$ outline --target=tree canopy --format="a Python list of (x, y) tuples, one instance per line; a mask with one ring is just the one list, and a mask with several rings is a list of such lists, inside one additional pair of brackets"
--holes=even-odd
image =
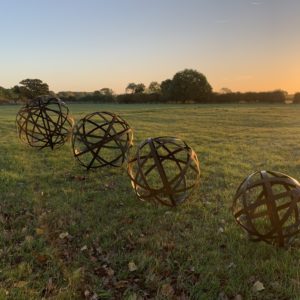
[(151, 93), (160, 93), (161, 91), (161, 87), (159, 83), (155, 81), (154, 81), (150, 83), (148, 88), (148, 92)]
[(204, 102), (209, 98), (212, 93), (212, 88), (203, 74), (195, 70), (189, 69), (184, 70), (176, 73), (173, 78), (170, 85), (169, 90), (170, 96), (172, 100), (183, 102), (193, 101), (196, 102)]
[(126, 93), (136, 94), (141, 93), (143, 93), (145, 90), (145, 85), (142, 83), (137, 84), (135, 83), (129, 83), (127, 87), (126, 88)]
[[(53, 94), (65, 101), (72, 102), (114, 103), (168, 103), (172, 102), (187, 103), (284, 103), (288, 99), (292, 99), (290, 94), (289, 96), (286, 91), (280, 90), (260, 92), (234, 92), (225, 87), (216, 92), (212, 92), (212, 88), (204, 75), (196, 70), (190, 69), (186, 69), (176, 73), (173, 78), (164, 80), (160, 84), (156, 81), (151, 81), (147, 89), (143, 83), (136, 83), (132, 82), (127, 85), (125, 94), (116, 95), (110, 88), (104, 87), (93, 92), (85, 92), (62, 91), (55, 94), (49, 90), (48, 84), (39, 79), (24, 79), (19, 84), (11, 88), (5, 88), (0, 86), (0, 103), (18, 103), (30, 100), (39, 96)], [(294, 94), (294, 103), (300, 103), (300, 93)]]
[(20, 96), (25, 98), (28, 99), (33, 99), (39, 96), (49, 94), (49, 88), (48, 84), (42, 82), (42, 80), (38, 79), (25, 79), (20, 82), (20, 86), (17, 86), (14, 88), (16, 92), (20, 94)]
[(298, 104), (299, 102), (300, 104), (300, 92), (296, 93), (295, 93), (293, 102)]

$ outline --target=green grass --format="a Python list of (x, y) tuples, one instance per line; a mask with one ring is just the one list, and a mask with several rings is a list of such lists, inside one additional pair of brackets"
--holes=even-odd
[[(14, 122), (18, 106), (0, 106), (0, 299), (89, 299), (96, 293), (100, 299), (216, 299), (225, 293), (230, 300), (239, 294), (245, 299), (300, 299), (300, 250), (295, 246), (289, 249), (278, 249), (267, 244), (250, 242), (241, 228), (235, 223), (230, 210), (232, 199), (236, 189), (244, 177), (257, 170), (265, 169), (283, 172), (300, 180), (300, 106), (251, 106), (141, 105), (74, 105), (69, 106), (74, 117), (78, 119), (88, 113), (102, 110), (118, 112), (133, 127), (135, 146), (149, 136), (173, 135), (183, 139), (197, 152), (201, 170), (201, 183), (190, 200), (175, 209), (147, 204), (137, 200), (132, 190), (125, 168), (117, 169), (110, 168), (87, 172), (79, 166), (73, 158), (69, 143), (56, 151), (45, 149), (40, 152), (19, 142)], [(263, 282), (265, 290), (258, 292), (251, 291), (255, 281)], [(135, 263), (137, 270), (130, 272), (128, 265), (130, 261)], [(61, 233), (69, 233), (65, 238), (60, 238)]]

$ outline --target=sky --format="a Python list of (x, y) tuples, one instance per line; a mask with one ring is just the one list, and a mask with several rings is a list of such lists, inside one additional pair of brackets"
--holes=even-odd
[(225, 87), (235, 91), (267, 91), (282, 89), (292, 93), (300, 90), (300, 0), (25, 0), (0, 0), (0, 86), (10, 88), (26, 78), (38, 78), (46, 82), (52, 91), (94, 91), (106, 87), (112, 88), (116, 93), (123, 93), (129, 82), (142, 83), (148, 86), (151, 81), (162, 81), (187, 68), (197, 70), (205, 75), (215, 92)]

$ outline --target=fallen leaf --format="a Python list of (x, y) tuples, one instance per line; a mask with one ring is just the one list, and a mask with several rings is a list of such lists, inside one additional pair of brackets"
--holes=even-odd
[(235, 267), (236, 266), (235, 263), (231, 262), (227, 267), (227, 269), (230, 269)]
[(116, 182), (112, 182), (104, 184), (105, 188), (108, 189), (113, 190), (114, 189), (116, 184), (114, 183)]
[(120, 222), (123, 224), (129, 224), (129, 225), (133, 223), (135, 221), (131, 218), (125, 218)]
[(25, 241), (29, 243), (31, 243), (33, 240), (33, 236), (28, 235), (28, 236), (25, 237)]
[(43, 263), (47, 262), (48, 258), (48, 256), (44, 255), (37, 255), (36, 257), (37, 261), (41, 264), (45, 264)]
[(97, 247), (96, 250), (97, 253), (101, 254), (102, 252), (102, 248), (101, 247)]
[(173, 296), (175, 292), (173, 288), (170, 284), (163, 284), (161, 288), (161, 292), (163, 296), (168, 297)]
[(128, 267), (130, 272), (136, 271), (138, 268), (134, 262), (132, 261), (128, 263)]
[(84, 251), (88, 249), (86, 245), (85, 245), (79, 250)]
[(223, 227), (219, 227), (218, 232), (219, 233), (224, 233), (224, 228)]
[(252, 289), (253, 292), (259, 292), (264, 290), (265, 288), (263, 284), (264, 283), (259, 282), (261, 281), (256, 281), (253, 286)]
[(36, 234), (39, 235), (43, 235), (44, 234), (44, 230), (41, 228), (36, 228)]
[(64, 232), (60, 234), (59, 237), (61, 239), (67, 238), (69, 235), (69, 233), (68, 232)]
[(115, 288), (118, 289), (124, 288), (128, 286), (129, 282), (126, 280), (121, 280), (123, 281), (119, 281), (115, 283)]
[(171, 251), (175, 249), (175, 243), (173, 242), (167, 242), (169, 243), (164, 243), (163, 246), (164, 250), (167, 251)]
[(108, 267), (106, 270), (108, 276), (111, 277), (114, 275), (114, 270), (112, 268)]

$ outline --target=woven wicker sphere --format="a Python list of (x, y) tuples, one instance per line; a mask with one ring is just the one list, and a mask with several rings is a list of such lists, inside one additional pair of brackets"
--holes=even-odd
[(292, 237), (296, 235), (300, 229), (300, 220), (299, 216), (300, 212), (300, 184), (293, 178), (278, 172), (264, 171), (260, 171), (252, 174), (243, 181), (237, 190), (232, 207), (235, 220), (249, 233), (251, 240), (262, 241), (282, 247), (286, 245), (290, 242)]
[(180, 139), (173, 137), (159, 137), (155, 138), (149, 138), (139, 145), (138, 149), (135, 155), (128, 163), (128, 172), (134, 191), (140, 200), (163, 204), (169, 206), (175, 206), (186, 200), (191, 193), (193, 189), (199, 181), (200, 173), (199, 163), (196, 154), (193, 149)]
[(88, 169), (94, 168), (98, 168), (106, 166), (120, 167), (126, 159), (129, 150), (132, 145), (133, 136), (131, 128), (126, 121), (116, 114), (108, 112), (95, 112), (87, 115), (76, 124), (73, 129), (72, 142), (73, 154), (80, 164)]
[(19, 138), (24, 142), (30, 145), (30, 146), (42, 149), (48, 147), (52, 149), (58, 148), (64, 144), (68, 138), (73, 124), (73, 120), (69, 115), (69, 109), (60, 99), (48, 96), (43, 96), (35, 99), (21, 108), (17, 114), (16, 121)]

